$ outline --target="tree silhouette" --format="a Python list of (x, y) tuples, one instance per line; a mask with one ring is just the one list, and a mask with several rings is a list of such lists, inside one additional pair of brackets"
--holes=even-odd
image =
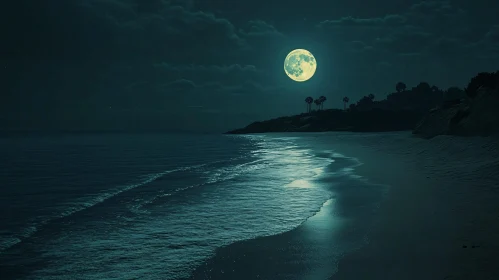
[(344, 105), (344, 110), (346, 110), (347, 103), (349, 103), (349, 98), (348, 97), (344, 97), (343, 99)]
[(419, 92), (428, 92), (432, 91), (432, 90), (430, 86), (427, 82), (421, 82), (416, 86), (416, 90)]
[(356, 108), (360, 110), (364, 110), (371, 109), (374, 102), (374, 95), (372, 94), (370, 94), (367, 96), (362, 97), (358, 102), (357, 101)]
[(405, 83), (401, 82), (398, 82), (396, 85), (396, 91), (398, 92), (405, 91), (407, 87)]
[(494, 73), (485, 72), (481, 72), (471, 79), (468, 85), (465, 90), (467, 95), (471, 98), (473, 98), (477, 96), (479, 90), (485, 88), (494, 88), (499, 87), (499, 71), (498, 71)]
[(319, 99), (315, 99), (314, 102), (316, 106), (317, 110), (321, 109), (320, 108), (321, 102)]
[(305, 101), (307, 104), (307, 113), (310, 113), (311, 109), (311, 105), (313, 102), (314, 101), (312, 97), (311, 98), (310, 96), (306, 98)]
[(434, 85), (434, 86), (431, 87), (431, 90), (434, 92), (438, 92), (439, 90), (439, 88), (438, 87)]
[(321, 108), (322, 110), (323, 108), (323, 103), (328, 99), (324, 96), (320, 96), (319, 99), (320, 104)]

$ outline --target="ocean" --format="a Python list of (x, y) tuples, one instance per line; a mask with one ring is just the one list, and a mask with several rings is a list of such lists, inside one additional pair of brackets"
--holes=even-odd
[[(277, 270), (289, 268), (273, 266), (260, 272), (260, 279), (322, 279), (335, 273), (335, 265), (344, 253), (359, 248), (368, 241), (369, 224), (386, 191), (384, 187), (371, 184), (355, 174), (355, 166), (362, 163), (335, 150), (316, 147), (316, 136), (302, 134), (223, 135), (201, 134), (95, 134), (24, 135), (3, 136), (0, 140), (0, 279), (218, 279), (206, 274), (216, 253), (231, 244), (268, 237), (278, 237), (297, 230), (314, 229), (313, 240), (298, 242), (314, 252), (296, 254), (290, 263), (297, 262), (308, 266), (291, 273), (275, 274)], [(242, 275), (233, 279), (253, 279)]]

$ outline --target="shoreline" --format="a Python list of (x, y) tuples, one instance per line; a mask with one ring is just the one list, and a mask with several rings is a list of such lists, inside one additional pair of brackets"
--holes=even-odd
[[(356, 173), (365, 176), (372, 182), (391, 185), (390, 195), (382, 205), (375, 226), (371, 232), (369, 244), (355, 252), (344, 256), (339, 264), (338, 272), (328, 279), (340, 280), (345, 279), (496, 279), (499, 275), (499, 268), (495, 265), (499, 260), (495, 252), (499, 252), (499, 187), (499, 167), (499, 148), (498, 138), (465, 138), (450, 136), (441, 136), (431, 140), (426, 140), (412, 137), (400, 132), (395, 138), (389, 138), (383, 143), (369, 143), (369, 136), (365, 137), (364, 147), (354, 149), (347, 143), (338, 147), (349, 156), (359, 157), (364, 164), (356, 169)], [(331, 136), (337, 140), (342, 136)]]
[(390, 191), (386, 199), (381, 203), (378, 215), (370, 231), (368, 244), (356, 251), (345, 255), (339, 262), (338, 271), (328, 279), (338, 280), (363, 279), (446, 279), (452, 266), (449, 261), (455, 253), (455, 248), (460, 249), (454, 241), (446, 242), (455, 239), (454, 235), (456, 227), (447, 220), (449, 214), (443, 200), (438, 200), (435, 191), (438, 183), (418, 171), (417, 167), (410, 162), (396, 155), (379, 150), (368, 144), (364, 147), (354, 146), (349, 143), (340, 144), (335, 141), (335, 147), (346, 155), (358, 158), (363, 164), (356, 168), (355, 173), (376, 184), (382, 184), (390, 186)]
[[(330, 150), (358, 160), (363, 163), (354, 167), (354, 174), (362, 176), (369, 184), (390, 186), (390, 192), (381, 204), (369, 230), (368, 242), (359, 248), (351, 248), (330, 259), (337, 259), (337, 272), (333, 261), (327, 269), (331, 276), (324, 277), (324, 273), (314, 276), (312, 264), (317, 264), (319, 254), (305, 253), (316, 249), (306, 244), (317, 244), (320, 234), (303, 235), (303, 229), (308, 224), (313, 223), (314, 217), (330, 208), (324, 208), (295, 229), (278, 235), (237, 242), (217, 250), (216, 255), (196, 270), (192, 279), (243, 279), (327, 279), (334, 280), (377, 279), (496, 279), (499, 275), (499, 269), (495, 265), (499, 248), (499, 188), (497, 184), (499, 180), (499, 166), (499, 141), (494, 138), (462, 138), (450, 136), (443, 136), (430, 140), (414, 138), (408, 132), (379, 134), (331, 133), (300, 133), (295, 135), (317, 138), (316, 149)], [(242, 272), (263, 269), (271, 265), (277, 265), (270, 274), (256, 278), (247, 274), (237, 274), (237, 269)], [(331, 211), (328, 221), (322, 220), (326, 225), (338, 219)], [(337, 236), (346, 236), (348, 230), (328, 233)], [(235, 269), (235, 274), (217, 271), (224, 269)], [(305, 278), (296, 276), (306, 270), (310, 271)], [(329, 248), (333, 253), (336, 244), (331, 243)]]
[(284, 279), (288, 280), (317, 279), (326, 279), (337, 271), (337, 262), (346, 253), (364, 246), (367, 233), (380, 202), (384, 198), (387, 187), (360, 180), (350, 171), (360, 164), (357, 159), (320, 149), (314, 149), (320, 157), (327, 157), (333, 159), (332, 164), (325, 168), (322, 176), (310, 182), (318, 188), (323, 188), (331, 192), (331, 197), (324, 202), (317, 213), (307, 218), (298, 226), (292, 230), (269, 236), (263, 236), (248, 240), (243, 240), (218, 248), (212, 258), (196, 268), (189, 279), (215, 279), (219, 280), (230, 279)]

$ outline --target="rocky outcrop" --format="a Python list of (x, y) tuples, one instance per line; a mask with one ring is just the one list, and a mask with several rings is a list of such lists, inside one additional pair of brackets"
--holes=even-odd
[(462, 100), (457, 104), (452, 104), (435, 109), (430, 111), (416, 127), (412, 133), (424, 138), (430, 138), (441, 135), (478, 136), (486, 136), (499, 133), (499, 89), (485, 89), (479, 91), (473, 99)]
[(432, 138), (436, 136), (441, 135), (450, 134), (451, 120), (462, 113), (457, 112), (466, 112), (467, 107), (466, 103), (460, 103), (445, 107), (441, 107), (430, 110), (428, 114), (420, 121), (413, 131), (413, 134), (417, 135), (423, 138)]
[(456, 114), (450, 124), (450, 133), (455, 135), (470, 136), (486, 136), (499, 133), (499, 89), (493, 90), (483, 90), (478, 93), (469, 106), (468, 106)]

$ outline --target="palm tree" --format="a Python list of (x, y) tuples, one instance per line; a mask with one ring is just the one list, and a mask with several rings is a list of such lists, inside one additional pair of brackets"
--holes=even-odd
[(321, 101), (319, 99), (315, 99), (314, 102), (318, 110), (320, 109), (320, 107)]
[(396, 91), (398, 92), (405, 91), (406, 89), (406, 84), (402, 82), (398, 82), (396, 85)]
[(313, 101), (314, 101), (312, 97), (311, 98), (310, 96), (306, 98), (305, 101), (307, 104), (307, 113), (310, 113), (311, 109), (311, 105)]
[(346, 107), (349, 102), (349, 98), (348, 97), (344, 97), (343, 99), (344, 105), (344, 110), (346, 110)]
[(323, 108), (323, 103), (328, 99), (324, 96), (320, 96), (319, 99), (320, 104), (321, 108), (322, 110)]

